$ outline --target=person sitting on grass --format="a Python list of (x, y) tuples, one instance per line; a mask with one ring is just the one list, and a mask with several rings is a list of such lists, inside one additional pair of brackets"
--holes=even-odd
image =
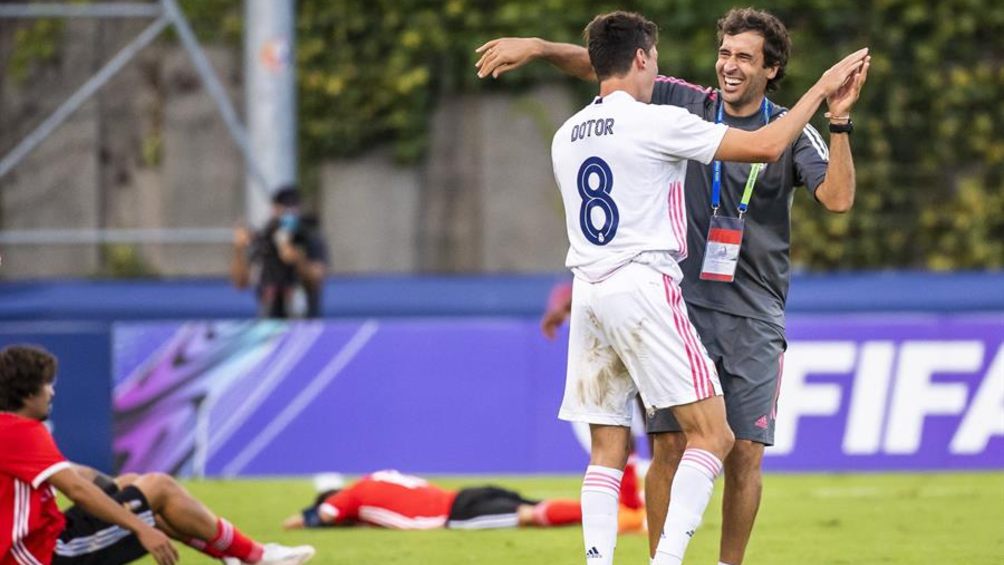
[[(159, 565), (172, 565), (180, 559), (169, 538), (177, 539), (215, 558), (228, 559), (228, 563), (251, 563), (261, 565), (299, 565), (311, 559), (315, 552), (311, 546), (289, 547), (276, 544), (262, 544), (245, 535), (226, 520), (215, 515), (170, 476), (163, 474), (128, 475), (113, 481), (89, 468), (74, 465), (65, 459), (43, 422), (50, 416), (57, 369), (56, 358), (40, 348), (14, 345), (0, 350), (0, 526), (0, 564), (117, 565), (131, 562), (149, 553)], [(53, 486), (76, 504), (64, 513), (58, 508)]]

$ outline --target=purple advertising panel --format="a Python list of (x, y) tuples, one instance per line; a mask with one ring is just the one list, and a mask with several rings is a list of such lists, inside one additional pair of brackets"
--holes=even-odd
[(789, 470), (1004, 469), (1004, 318), (999, 316), (973, 317), (913, 316), (877, 317), (805, 317), (792, 319), (788, 324), (789, 348), (785, 355), (775, 445), (767, 450), (767, 469)]
[[(583, 429), (556, 419), (563, 388), (567, 333), (552, 342), (542, 339), (535, 319), (476, 319), (370, 320), (347, 322), (214, 322), (117, 324), (114, 330), (114, 453), (120, 471), (154, 471), (213, 476), (307, 474), (328, 471), (363, 473), (385, 467), (420, 473), (579, 473), (588, 462)], [(776, 445), (767, 450), (766, 468), (787, 471), (829, 471), (923, 469), (1004, 469), (1004, 317), (899, 316), (815, 316), (790, 319), (778, 409)]]

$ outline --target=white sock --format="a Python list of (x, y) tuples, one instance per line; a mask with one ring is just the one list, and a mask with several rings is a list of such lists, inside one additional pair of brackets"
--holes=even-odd
[(662, 535), (658, 545), (654, 563), (658, 565), (677, 565), (682, 563), (685, 552), (690, 540), (700, 523), (713, 491), (715, 478), (721, 473), (722, 463), (716, 456), (707, 451), (691, 448), (685, 451), (675, 474), (671, 488), (669, 509)]
[(617, 469), (595, 465), (589, 465), (584, 476), (581, 492), (582, 526), (587, 565), (612, 565), (617, 538), (619, 493), (623, 472)]
[(724, 562), (723, 562), (720, 561), (718, 564), (719, 565), (732, 565)]

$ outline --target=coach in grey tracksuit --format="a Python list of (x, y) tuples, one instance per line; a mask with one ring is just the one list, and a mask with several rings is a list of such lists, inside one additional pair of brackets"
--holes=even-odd
[[(790, 276), (790, 209), (796, 186), (802, 186), (830, 212), (847, 212), (853, 204), (855, 183), (849, 136), (853, 128), (849, 114), (867, 77), (867, 66), (829, 105), (829, 144), (810, 125), (777, 163), (769, 163), (755, 179), (743, 222), (744, 232), (733, 281), (701, 280), (712, 210), (714, 166), (689, 162), (685, 188), (689, 224), (687, 258), (682, 262), (684, 295), (690, 316), (718, 370), (723, 387), (728, 419), (736, 437), (735, 447), (726, 459), (720, 565), (741, 564), (762, 495), (761, 466), (765, 446), (772, 445), (785, 346), (784, 311)], [(678, 105), (709, 121), (721, 121), (730, 126), (751, 130), (782, 116), (785, 110), (764, 98), (783, 77), (791, 44), (785, 26), (771, 14), (753, 9), (733, 9), (718, 22), (719, 47), (716, 68), (719, 89), (702, 88), (671, 77), (658, 78), (651, 103)], [(582, 78), (594, 78), (585, 48), (533, 38), (501, 38), (480, 46), (479, 76), (498, 76), (536, 59), (545, 59), (564, 71)], [(668, 506), (670, 482), (687, 443), (668, 409), (649, 416), (648, 429), (654, 439), (653, 461), (645, 480), (651, 551), (657, 546)], [(749, 164), (722, 163), (718, 216), (738, 217), (738, 205), (751, 174)]]
[[(804, 186), (813, 197), (828, 173), (829, 148), (811, 124), (777, 162), (768, 164), (757, 177), (745, 217), (741, 250), (733, 282), (702, 280), (701, 275), (711, 216), (712, 167), (690, 161), (685, 185), (688, 216), (688, 256), (680, 265), (684, 274), (682, 288), (690, 316), (712, 360), (716, 363), (724, 394), (727, 417), (737, 441), (725, 464), (727, 498), (723, 501), (722, 563), (740, 564), (758, 507), (762, 488), (760, 472), (764, 446), (772, 446), (785, 347), (784, 308), (790, 280), (790, 206), (797, 186)], [(668, 489), (662, 488), (662, 465), (674, 470), (686, 445), (682, 433), (660, 434), (682, 431), (668, 408), (649, 416), (648, 431), (655, 434), (655, 454), (645, 482), (650, 512), (665, 512), (652, 496), (662, 492), (668, 502)], [(658, 81), (652, 103), (678, 105), (713, 122), (721, 93), (675, 81)], [(719, 215), (738, 217), (738, 204), (752, 167), (747, 164), (723, 163)], [(751, 131), (765, 125), (760, 110), (749, 116), (733, 116), (724, 111), (723, 124)], [(785, 108), (767, 103), (771, 121), (784, 114)], [(729, 521), (729, 513), (745, 517)]]

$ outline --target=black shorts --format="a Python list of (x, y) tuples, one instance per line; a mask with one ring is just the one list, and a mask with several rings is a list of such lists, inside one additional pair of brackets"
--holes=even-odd
[(526, 499), (516, 492), (493, 486), (467, 488), (460, 490), (451, 507), (447, 523), (447, 528), (468, 529), (479, 529), (513, 527), (518, 526), (518, 508), (522, 505), (537, 505), (539, 501)]
[[(131, 531), (98, 519), (77, 506), (73, 506), (66, 513), (66, 526), (58, 541), (52, 565), (118, 565), (133, 562), (147, 553)], [(143, 521), (150, 525), (155, 525), (154, 516), (144, 495), (137, 487), (129, 486), (114, 494), (112, 498), (135, 514)]]
[[(727, 420), (737, 439), (749, 440), (769, 446), (773, 444), (784, 351), (787, 345), (783, 329), (773, 324), (757, 319), (742, 317), (688, 304), (690, 317), (717, 369), (723, 390)], [(682, 431), (669, 408), (656, 411), (653, 417), (648, 417), (647, 428), (649, 433)]]

